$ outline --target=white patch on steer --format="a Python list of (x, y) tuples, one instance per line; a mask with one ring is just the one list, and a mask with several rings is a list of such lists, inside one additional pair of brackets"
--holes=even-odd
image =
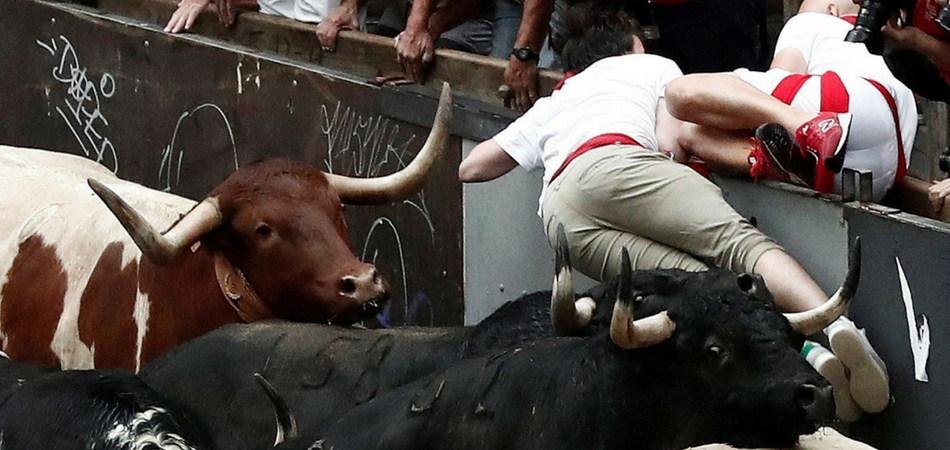
[[(65, 369), (94, 369), (94, 346), (85, 346), (80, 339), (78, 326), (81, 297), (98, 260), (108, 245), (118, 241), (123, 244), (122, 267), (140, 259), (141, 253), (118, 221), (87, 185), (87, 178), (95, 178), (111, 188), (159, 229), (166, 229), (197, 203), (191, 200), (146, 188), (140, 185), (120, 180), (105, 167), (84, 158), (60, 153), (0, 146), (0, 212), (0, 255), (0, 281), (5, 282), (20, 244), (11, 241), (37, 234), (48, 245), (54, 246), (68, 278), (63, 310), (50, 347)], [(136, 295), (135, 317), (140, 343), (144, 338), (145, 328), (141, 313), (148, 305), (139, 306), (139, 302), (148, 300), (144, 294)], [(2, 334), (4, 318), (0, 317), (0, 338)], [(133, 301), (119, 298), (114, 301)], [(118, 339), (132, 339), (121, 335)]]
[(148, 330), (148, 323), (150, 315), (150, 303), (147, 294), (143, 293), (140, 286), (137, 289), (135, 303), (133, 313), (133, 319), (136, 325), (137, 332), (136, 337), (136, 352), (135, 359), (136, 367), (135, 372), (138, 373), (141, 368), (141, 358), (144, 340)]
[(156, 448), (167, 450), (193, 450), (186, 440), (177, 434), (163, 430), (162, 423), (155, 420), (156, 416), (163, 415), (168, 412), (161, 408), (152, 408), (145, 411), (138, 413), (127, 423), (116, 422), (105, 438), (108, 443), (130, 450), (142, 450)]

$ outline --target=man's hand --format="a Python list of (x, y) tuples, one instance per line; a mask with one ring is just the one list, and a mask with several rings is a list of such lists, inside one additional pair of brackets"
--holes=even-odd
[(507, 68), (504, 73), (504, 82), (508, 89), (508, 96), (505, 100), (505, 106), (518, 111), (523, 112), (527, 111), (538, 98), (537, 89), (537, 80), (538, 70), (535, 62), (524, 62), (511, 55)]
[(890, 48), (895, 49), (902, 49), (919, 50), (921, 45), (921, 41), (926, 38), (926, 33), (915, 27), (899, 25), (896, 21), (892, 19), (882, 29), (885, 45)]
[(930, 186), (928, 190), (928, 196), (935, 213), (939, 214), (943, 210), (945, 199), (950, 193), (950, 179), (945, 179)]
[(338, 7), (334, 9), (328, 17), (317, 25), (316, 32), (319, 41), (324, 51), (334, 51), (336, 40), (340, 30), (350, 30), (359, 29), (359, 22), (357, 9), (355, 5), (341, 3)]
[(396, 37), (394, 41), (397, 53), (397, 60), (402, 66), (407, 76), (411, 81), (419, 83), (423, 82), (424, 68), (432, 61), (434, 54), (434, 45), (432, 37), (427, 30), (411, 30), (407, 28)]
[(217, 6), (218, 16), (222, 24), (228, 27), (232, 26), (235, 20), (236, 14), (236, 10), (234, 6), (234, 0), (214, 0)]
[(164, 29), (165, 32), (174, 33), (178, 33), (183, 30), (190, 30), (199, 14), (203, 11), (210, 2), (210, 0), (182, 0), (175, 11)]

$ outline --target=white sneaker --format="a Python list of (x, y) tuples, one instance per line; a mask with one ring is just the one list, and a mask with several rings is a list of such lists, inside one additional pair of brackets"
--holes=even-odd
[(867, 412), (876, 413), (885, 409), (890, 402), (889, 383), (886, 366), (871, 346), (864, 333), (856, 328), (855, 324), (846, 318), (841, 317), (826, 328), (825, 332), (829, 340), (831, 350), (848, 370), (851, 394), (858, 406)]
[(863, 413), (862, 409), (857, 405), (852, 397), (849, 382), (844, 365), (834, 354), (817, 343), (810, 341), (806, 341), (801, 352), (804, 357), (816, 370), (820, 374), (831, 383), (836, 407), (836, 414), (839, 419), (846, 422), (856, 421)]

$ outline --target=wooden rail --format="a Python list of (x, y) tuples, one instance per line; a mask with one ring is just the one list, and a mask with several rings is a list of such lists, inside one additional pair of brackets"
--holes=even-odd
[[(335, 52), (324, 52), (315, 35), (315, 25), (255, 12), (244, 12), (230, 29), (221, 25), (213, 11), (209, 8), (199, 16), (191, 32), (308, 62), (370, 80), (380, 77), (399, 76), (404, 72), (396, 60), (396, 52), (391, 38), (354, 31), (341, 31)], [(501, 105), (502, 101), (497, 94), (499, 86), (503, 83), (503, 74), (508, 61), (452, 50), (438, 49), (425, 84), (438, 90), (444, 80), (451, 83), (456, 93), (491, 104)], [(102, 11), (136, 19), (151, 24), (164, 26), (177, 7), (177, 0), (99, 0), (95, 5)], [(557, 71), (543, 69), (539, 71), (538, 87), (541, 95), (549, 94), (563, 75)]]

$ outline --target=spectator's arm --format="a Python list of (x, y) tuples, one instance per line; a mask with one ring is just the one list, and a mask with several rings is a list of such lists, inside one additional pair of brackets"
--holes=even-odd
[(316, 28), (316, 33), (319, 41), (324, 51), (334, 51), (337, 37), (340, 31), (346, 29), (346, 30), (359, 29), (359, 25), (358, 10), (367, 0), (341, 0), (340, 5), (331, 12)]
[(436, 5), (436, 0), (413, 0), (412, 8), (404, 30), (394, 40), (396, 48), (398, 62), (403, 66), (404, 71), (409, 79), (415, 82), (421, 82), (423, 78), (423, 70), (432, 60), (434, 53), (434, 39), (429, 30), (429, 22)]
[(518, 165), (516, 161), (503, 150), (493, 139), (489, 139), (476, 146), (469, 155), (461, 163), (459, 169), (459, 180), (466, 183), (490, 181), (497, 178), (507, 173), (513, 169)]
[(899, 26), (892, 21), (882, 28), (886, 45), (891, 48), (898, 49), (908, 49), (917, 51), (923, 54), (933, 61), (940, 68), (946, 70), (950, 70), (950, 42), (941, 41), (936, 38), (925, 33), (919, 29), (911, 26)]
[(785, 48), (776, 54), (772, 61), (771, 68), (776, 68), (785, 70), (794, 73), (803, 74), (807, 74), (807, 63), (804, 57), (800, 51), (794, 48)]
[[(537, 63), (520, 61), (512, 55), (504, 74), (504, 83), (508, 88), (509, 96), (506, 100), (506, 106), (523, 112), (528, 110), (538, 97), (537, 90)], [(549, 29), (549, 23), (553, 8), (554, 0), (525, 0), (523, 4), (524, 10), (521, 24), (514, 44), (514, 48), (527, 47), (539, 53)]]

